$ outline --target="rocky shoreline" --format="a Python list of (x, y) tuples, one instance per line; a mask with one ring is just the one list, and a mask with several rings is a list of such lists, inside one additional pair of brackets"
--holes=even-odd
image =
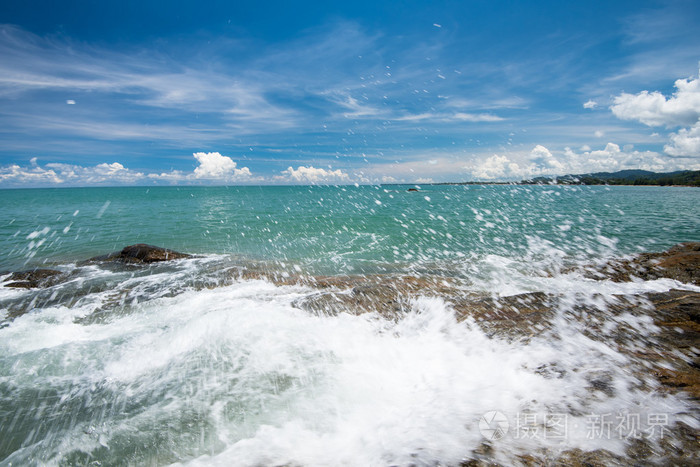
[[(459, 321), (473, 320), (488, 334), (501, 338), (527, 341), (550, 327), (557, 316), (580, 323), (582, 331), (590, 338), (604, 342), (629, 357), (629, 372), (652, 390), (687, 399), (696, 410), (690, 415), (697, 419), (700, 396), (700, 241), (677, 245), (663, 252), (639, 254), (633, 257), (566, 270), (565, 274), (578, 274), (583, 280), (625, 282), (671, 279), (694, 287), (652, 293), (617, 295), (591, 302), (571, 303), (571, 298), (541, 291), (503, 297), (465, 292), (454, 279), (436, 276), (418, 277), (405, 275), (335, 276), (313, 276), (274, 272), (261, 268), (229, 268), (217, 283), (200, 285), (210, 287), (225, 285), (243, 279), (264, 279), (279, 285), (302, 285), (310, 287), (312, 291), (293, 302), (293, 306), (311, 313), (326, 315), (376, 313), (387, 319), (395, 320), (411, 310), (411, 301), (420, 296), (437, 296), (449, 303)], [(655, 463), (687, 465), (700, 461), (700, 430), (678, 422), (663, 443), (653, 446), (640, 441), (631, 443), (626, 458), (603, 451), (588, 452), (569, 450), (554, 459), (547, 453), (534, 453), (520, 459), (523, 465), (650, 465)], [(128, 268), (140, 268), (171, 261), (192, 258), (187, 254), (145, 244), (136, 244), (113, 253), (88, 259), (78, 265), (99, 264)], [(71, 279), (71, 273), (52, 269), (35, 269), (5, 274), (5, 287), (31, 289), (51, 288)], [(606, 326), (610, 319), (625, 314), (648, 318), (649, 326), (643, 332), (620, 323), (610, 332)], [(491, 445), (486, 442), (463, 465), (495, 465), (490, 454)], [(603, 378), (589, 383), (592, 391), (613, 391), (607, 381)], [(22, 315), (28, 308), (9, 313), (7, 319)]]

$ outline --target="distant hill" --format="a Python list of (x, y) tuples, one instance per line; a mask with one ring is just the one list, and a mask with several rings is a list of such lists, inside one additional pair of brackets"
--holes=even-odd
[(641, 170), (623, 170), (616, 172), (603, 172), (573, 175), (571, 174), (558, 177), (539, 177), (529, 180), (523, 180), (520, 184), (548, 184), (552, 183), (563, 184), (596, 185), (648, 185), (667, 186), (671, 185), (684, 186), (700, 186), (700, 171), (680, 171), (665, 173), (659, 173)]

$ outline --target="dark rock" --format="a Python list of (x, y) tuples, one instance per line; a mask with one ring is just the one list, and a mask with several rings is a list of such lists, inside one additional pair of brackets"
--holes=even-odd
[(411, 192), (418, 192), (419, 190), (415, 188), (410, 188), (406, 191)]
[(192, 255), (177, 252), (169, 249), (145, 244), (136, 244), (125, 247), (120, 251), (105, 255), (90, 258), (87, 262), (118, 262), (130, 264), (144, 264), (167, 261), (186, 258), (190, 258)]
[(60, 277), (63, 273), (60, 271), (48, 269), (35, 269), (12, 273), (8, 279), (8, 280), (13, 281), (5, 285), (5, 287), (20, 288), (27, 288), (48, 287), (61, 282)]

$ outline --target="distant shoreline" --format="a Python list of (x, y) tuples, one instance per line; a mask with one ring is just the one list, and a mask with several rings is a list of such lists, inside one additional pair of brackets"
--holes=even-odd
[[(368, 183), (361, 186), (433, 186), (494, 185), (501, 186), (536, 185), (560, 185), (645, 186), (694, 187), (700, 187), (700, 171), (682, 171), (666, 173), (660, 173), (638, 170), (624, 170), (617, 172), (609, 173), (603, 172), (599, 173), (542, 177), (517, 181), (496, 181), (430, 182), (424, 183), (414, 182)], [(0, 190), (66, 189), (85, 188), (200, 188), (225, 187), (284, 187), (307, 186), (356, 186), (357, 184), (350, 183), (334, 184), (330, 183), (324, 184), (317, 184), (194, 184), (176, 185), (105, 185), (31, 186), (0, 186)]]

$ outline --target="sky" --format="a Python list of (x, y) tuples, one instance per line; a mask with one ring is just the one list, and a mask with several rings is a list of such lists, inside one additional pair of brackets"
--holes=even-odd
[(541, 176), (638, 169), (658, 171), (700, 170), (700, 1), (503, 1), (499, 0), (427, 1), (171, 1), (26, 0), (0, 3), (0, 188), (110, 185), (288, 184), (411, 183), (518, 180)]

